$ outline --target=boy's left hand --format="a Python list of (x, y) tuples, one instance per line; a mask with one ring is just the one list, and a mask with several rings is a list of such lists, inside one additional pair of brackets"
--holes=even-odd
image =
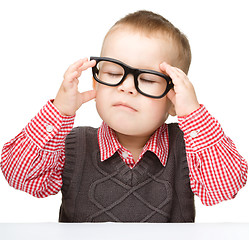
[(169, 91), (167, 95), (167, 96), (174, 105), (177, 116), (181, 117), (186, 116), (190, 114), (194, 111), (198, 109), (200, 106), (197, 99), (194, 88), (192, 84), (189, 80), (185, 73), (180, 69), (175, 67), (173, 67), (165, 62), (164, 61), (161, 65), (160, 63), (160, 69), (168, 75), (170, 76), (173, 82), (174, 86), (174, 88)]

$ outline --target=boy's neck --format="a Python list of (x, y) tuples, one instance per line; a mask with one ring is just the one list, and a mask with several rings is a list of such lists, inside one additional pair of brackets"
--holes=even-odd
[(132, 155), (135, 161), (137, 161), (139, 157), (142, 152), (144, 147), (148, 140), (149, 140), (150, 136), (134, 136), (126, 135), (116, 132), (116, 135), (121, 145), (131, 152)]

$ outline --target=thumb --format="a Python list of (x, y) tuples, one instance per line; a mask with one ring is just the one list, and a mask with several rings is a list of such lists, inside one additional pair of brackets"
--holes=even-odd
[(176, 106), (175, 108), (176, 102), (176, 94), (174, 90), (172, 89), (167, 93), (167, 97), (171, 103), (171, 105), (169, 109), (169, 114), (172, 116), (176, 116), (177, 112), (176, 114)]
[(95, 98), (96, 96), (96, 90), (91, 90), (84, 92), (80, 93), (81, 97), (81, 104), (85, 103)]
[(176, 94), (174, 90), (175, 89), (169, 89), (171, 90), (167, 93), (167, 97), (175, 106), (176, 100)]

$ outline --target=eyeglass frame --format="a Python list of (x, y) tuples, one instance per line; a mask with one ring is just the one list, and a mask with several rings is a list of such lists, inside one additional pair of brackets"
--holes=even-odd
[[(171, 78), (168, 76), (160, 72), (152, 70), (134, 68), (118, 60), (112, 58), (106, 57), (90, 57), (90, 60), (95, 60), (96, 64), (92, 69), (93, 78), (98, 82), (105, 85), (113, 87), (115, 87), (119, 85), (124, 82), (124, 81), (129, 74), (132, 74), (134, 78), (134, 84), (137, 91), (141, 94), (148, 97), (158, 99), (164, 97), (174, 85)], [(140, 90), (138, 86), (138, 76), (143, 73), (152, 74), (153, 74), (161, 77), (165, 79), (167, 83), (167, 86), (164, 92), (159, 96), (155, 96), (148, 94), (145, 93)], [(97, 78), (98, 71), (97, 66), (97, 64), (101, 61), (106, 61), (114, 63), (120, 66), (124, 69), (124, 74), (120, 81), (116, 84), (112, 84), (104, 82)]]

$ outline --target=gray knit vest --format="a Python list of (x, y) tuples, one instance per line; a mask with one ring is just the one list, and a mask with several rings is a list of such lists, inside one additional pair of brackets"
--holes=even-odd
[(194, 222), (195, 214), (194, 197), (190, 187), (189, 175), (189, 171), (187, 163), (183, 134), (177, 124), (169, 124), (169, 152), (166, 167), (163, 167), (156, 155), (150, 151), (146, 152), (140, 162), (132, 169), (125, 164), (117, 152), (110, 158), (103, 162), (100, 159), (100, 153), (97, 136), (97, 129), (89, 127), (78, 127), (73, 129), (66, 139), (66, 157), (64, 170), (62, 176), (63, 180), (62, 193), (62, 201), (59, 219), (60, 222)]

